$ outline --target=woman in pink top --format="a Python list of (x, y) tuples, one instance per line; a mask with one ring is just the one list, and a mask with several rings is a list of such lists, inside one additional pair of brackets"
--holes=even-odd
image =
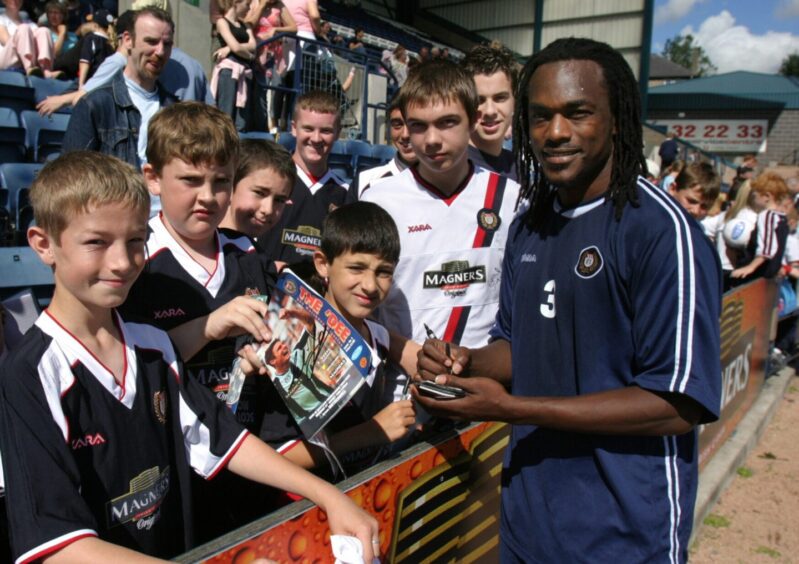
[[(271, 38), (278, 33), (297, 33), (297, 26), (293, 17), (282, 0), (253, 0), (252, 8), (245, 21), (252, 25), (255, 31), (256, 39), (260, 42)], [(258, 49), (255, 73), (262, 73), (265, 84), (279, 84), (287, 68), (287, 53), (283, 48), (283, 40), (276, 40)], [(266, 93), (261, 91), (263, 86), (257, 89), (261, 106), (259, 110), (265, 118), (267, 112)], [(273, 112), (271, 129), (276, 129), (279, 116)], [(260, 86), (260, 78), (255, 84)]]
[[(321, 29), (321, 20), (317, 0), (283, 0), (283, 3), (291, 14), (297, 26), (297, 36), (301, 38), (316, 39), (316, 35)], [(286, 130), (288, 114), (293, 103), (293, 94), (282, 92), (277, 92), (274, 98), (274, 115), (279, 116), (280, 130)], [(283, 78), (283, 86), (292, 87), (294, 82), (294, 74), (296, 43), (292, 40), (285, 40), (283, 46), (287, 72)]]

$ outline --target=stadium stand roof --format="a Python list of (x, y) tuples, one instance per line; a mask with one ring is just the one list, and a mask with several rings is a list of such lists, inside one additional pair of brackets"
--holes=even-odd
[(652, 54), (650, 58), (649, 80), (689, 79), (693, 76), (690, 70), (660, 55)]
[(799, 109), (799, 79), (789, 77), (745, 71), (737, 71), (728, 73), (694, 79), (650, 88), (648, 95), (649, 110), (704, 109)]

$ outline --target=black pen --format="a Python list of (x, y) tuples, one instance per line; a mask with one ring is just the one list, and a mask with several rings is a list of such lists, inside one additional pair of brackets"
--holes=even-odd
[[(435, 334), (429, 327), (428, 325), (423, 323), (424, 329), (425, 327), (426, 334), (429, 339), (433, 339), (438, 340), (438, 338)], [(445, 353), (448, 358), (452, 361), (450, 343), (445, 341)], [(450, 365), (449, 372), (452, 375), (452, 368)]]

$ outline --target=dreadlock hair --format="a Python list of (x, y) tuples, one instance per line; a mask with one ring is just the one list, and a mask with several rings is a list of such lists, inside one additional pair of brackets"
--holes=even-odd
[(521, 189), (517, 206), (526, 198), (531, 205), (524, 220), (531, 229), (538, 225), (551, 201), (552, 193), (543, 175), (541, 166), (533, 154), (529, 126), (528, 108), (529, 104), (528, 85), (535, 71), (544, 64), (572, 60), (588, 60), (597, 63), (601, 68), (608, 95), (608, 102), (615, 124), (616, 133), (612, 137), (613, 146), (611, 179), (606, 197), (614, 202), (616, 220), (620, 219), (624, 208), (628, 201), (633, 207), (638, 207), (637, 176), (647, 171), (643, 148), (643, 137), (640, 116), (641, 111), (638, 86), (631, 69), (621, 54), (607, 44), (589, 39), (571, 37), (556, 40), (529, 59), (521, 72), (516, 96), (515, 115), (520, 117), (514, 123), (513, 144), (517, 152), (517, 167)]

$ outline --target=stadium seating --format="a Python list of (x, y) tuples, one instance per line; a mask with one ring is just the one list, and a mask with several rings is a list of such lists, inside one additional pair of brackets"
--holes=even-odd
[(334, 142), (333, 146), (328, 156), (328, 168), (334, 170), (338, 175), (348, 179), (352, 179), (354, 172), (353, 167), (352, 158), (347, 149), (347, 141), (338, 140)]
[(17, 214), (17, 204), (19, 200), (19, 192), (24, 189), (29, 188), (37, 174), (44, 165), (29, 163), (7, 163), (0, 166), (0, 187), (8, 192), (8, 200), (11, 216), (16, 218)]
[(10, 108), (0, 108), (0, 164), (8, 162), (18, 162), (25, 160), (25, 130), (20, 124), (16, 111)]
[(26, 143), (28, 154), (33, 162), (44, 162), (49, 153), (60, 151), (64, 135), (66, 131), (70, 116), (62, 114), (53, 114), (49, 116), (41, 116), (35, 111), (23, 111), (20, 117), (27, 132)]
[(270, 141), (274, 141), (275, 139), (271, 133), (258, 131), (240, 132), (240, 139), (258, 139)]
[(291, 133), (284, 132), (279, 135), (277, 142), (291, 153), (293, 153), (296, 146), (296, 139)]
[(30, 247), (2, 247), (0, 251), (0, 301), (26, 288), (32, 288), (40, 302), (47, 301), (48, 296), (52, 295), (54, 281), (52, 270), (39, 259)]
[[(76, 81), (68, 81), (35, 77), (29, 77), (29, 84), (34, 90), (34, 95), (35, 103), (37, 104), (49, 96), (59, 95), (69, 90), (77, 90), (77, 85)], [(61, 113), (71, 113), (71, 105), (66, 105), (57, 112)]]

